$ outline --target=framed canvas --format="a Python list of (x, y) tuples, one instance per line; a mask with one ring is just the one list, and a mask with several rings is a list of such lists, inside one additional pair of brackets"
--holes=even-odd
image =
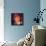
[(23, 13), (11, 13), (11, 25), (23, 25), (24, 23), (24, 17)]

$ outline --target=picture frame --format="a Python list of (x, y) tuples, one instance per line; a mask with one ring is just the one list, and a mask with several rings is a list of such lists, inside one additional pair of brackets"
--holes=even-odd
[(24, 25), (24, 14), (22, 13), (11, 13), (11, 25)]

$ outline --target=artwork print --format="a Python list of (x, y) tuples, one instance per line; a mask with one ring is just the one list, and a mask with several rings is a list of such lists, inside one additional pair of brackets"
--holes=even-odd
[(24, 18), (23, 13), (11, 13), (11, 25), (23, 25), (24, 23)]

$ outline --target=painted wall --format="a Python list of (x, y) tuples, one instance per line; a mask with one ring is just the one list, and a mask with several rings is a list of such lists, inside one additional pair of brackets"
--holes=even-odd
[[(4, 28), (5, 32), (4, 31), (5, 35), (4, 33), (5, 37), (5, 40), (10, 41), (17, 41), (21, 38), (24, 37), (31, 29), (33, 24), (34, 25), (37, 23), (33, 22), (34, 17), (38, 16), (36, 14), (34, 14), (40, 10), (40, 0), (5, 0), (4, 3), (5, 1), (4, 6), (5, 4), (4, 11), (4, 21), (5, 19), (4, 23), (5, 29)], [(24, 25), (22, 26), (12, 26), (11, 23), (11, 13), (13, 12), (20, 12), (24, 13)]]
[(4, 1), (3, 3), (4, 0), (0, 0), (0, 42), (3, 42), (4, 40), (4, 7), (3, 9), (4, 5)]
[[(41, 11), (44, 9), (46, 9), (46, 0), (41, 0), (40, 3), (40, 7)], [(42, 17), (43, 15), (43, 23), (41, 20), (40, 25), (46, 26), (46, 11), (44, 11)]]

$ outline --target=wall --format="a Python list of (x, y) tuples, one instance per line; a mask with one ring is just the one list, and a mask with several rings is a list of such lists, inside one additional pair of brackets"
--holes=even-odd
[[(44, 9), (46, 9), (46, 0), (41, 0), (40, 3), (40, 7), (41, 11)], [(40, 25), (46, 26), (46, 11), (44, 11), (42, 16), (43, 18), (43, 23), (41, 20)]]
[[(4, 28), (5, 26), (4, 32), (5, 40), (10, 41), (17, 41), (21, 38), (24, 37), (31, 29), (33, 24), (34, 25), (37, 23), (33, 22), (34, 17), (38, 16), (34, 13), (37, 12), (40, 10), (40, 0), (4, 0)], [(22, 26), (12, 26), (11, 23), (11, 13), (13, 12), (20, 12), (24, 13), (24, 25)]]
[[(4, 2), (3, 1), (5, 0), (1, 0), (0, 3), (0, 42), (4, 41), (4, 10), (3, 5), (4, 7)], [(1, 45), (0, 44), (0, 46), (1, 46)]]

